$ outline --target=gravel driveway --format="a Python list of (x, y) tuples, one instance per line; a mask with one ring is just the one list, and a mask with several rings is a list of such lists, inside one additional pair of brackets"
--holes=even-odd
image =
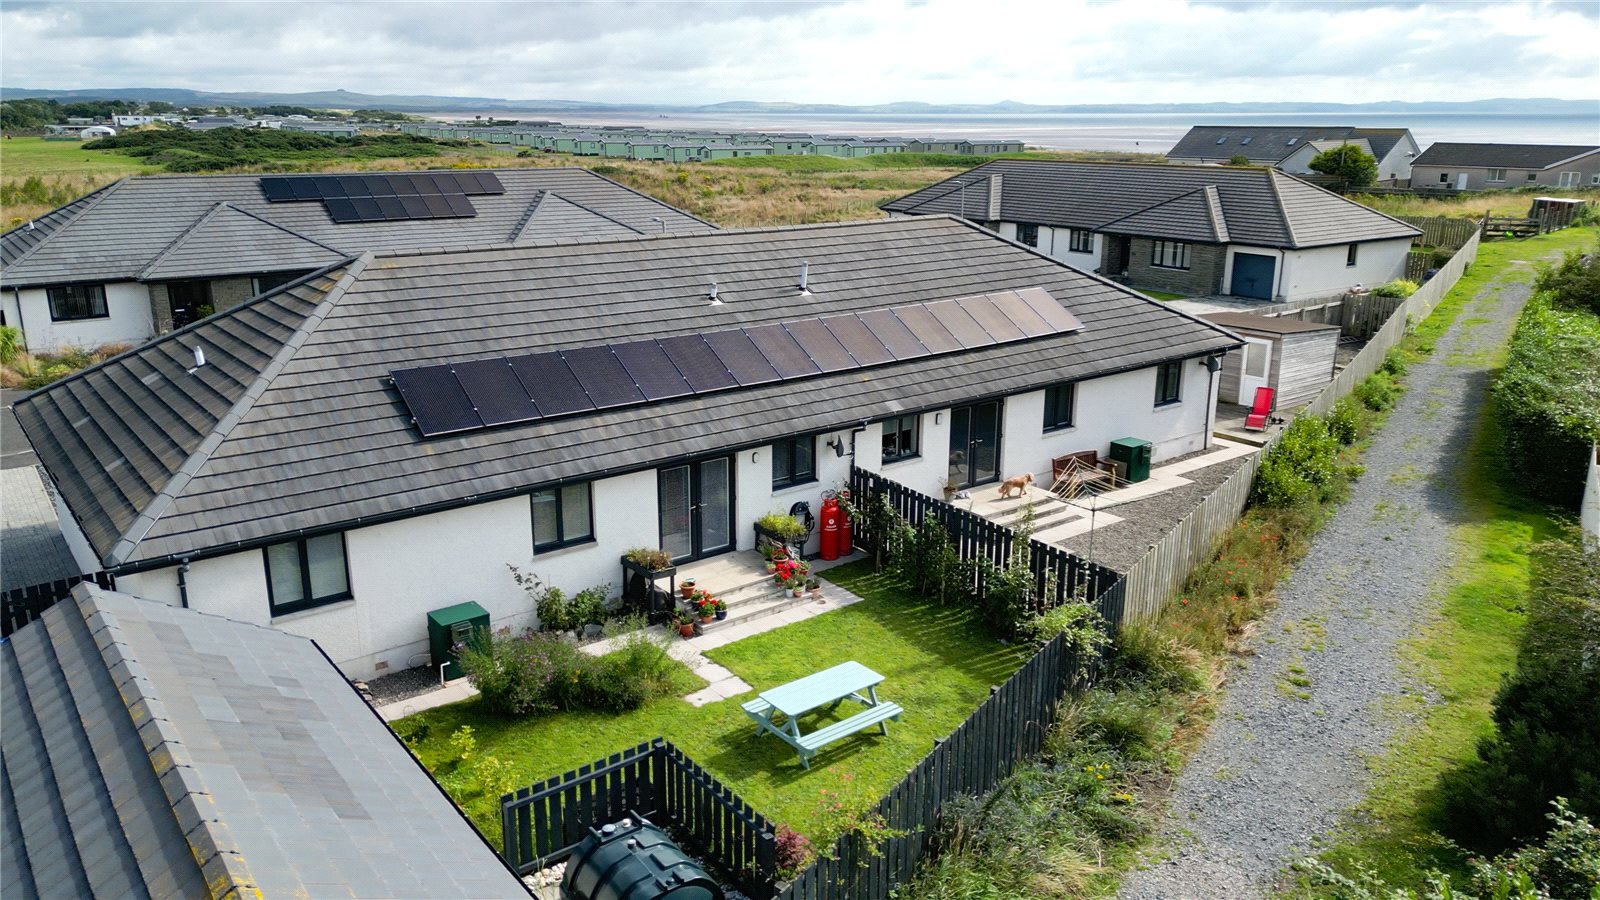
[(1436, 605), (1429, 588), (1451, 563), (1451, 528), (1462, 521), (1458, 473), (1464, 468), (1490, 372), (1488, 356), (1507, 339), (1530, 289), (1528, 284), (1492, 283), (1470, 302), (1427, 360), (1411, 368), (1408, 391), (1365, 456), (1366, 473), (1321, 533), (1293, 577), (1279, 586), (1279, 605), (1260, 622), (1251, 653), (1233, 668), (1210, 735), (1177, 781), (1166, 828), (1163, 860), (1129, 876), (1119, 896), (1125, 900), (1263, 897), (1284, 866), (1312, 850), (1313, 837), (1327, 833), (1365, 793), (1365, 756), (1382, 748), (1400, 722), (1384, 709), (1386, 698), (1423, 691), (1423, 686), (1400, 673), (1396, 645), (1417, 630)]

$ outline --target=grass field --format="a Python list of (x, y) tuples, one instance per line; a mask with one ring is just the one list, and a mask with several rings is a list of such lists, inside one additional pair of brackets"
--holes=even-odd
[(153, 173), (157, 169), (131, 157), (104, 151), (85, 151), (81, 141), (48, 141), (39, 137), (19, 137), (6, 137), (0, 144), (0, 175), (7, 179), (35, 176), (120, 177), (125, 175)]
[[(473, 700), (421, 713), (396, 724), (402, 735), (426, 721), (428, 736), (415, 747), (422, 761), (449, 787), (455, 758), (449, 738), (463, 725), (472, 727), (479, 755), (511, 762), (516, 784), (526, 784), (559, 774), (659, 735), (667, 737), (761, 812), (814, 837), (825, 819), (821, 790), (842, 795), (860, 810), (875, 802), (931, 750), (934, 738), (944, 737), (969, 716), (988, 695), (990, 687), (1004, 682), (1026, 658), (1027, 650), (998, 644), (966, 611), (939, 608), (911, 599), (863, 562), (830, 570), (827, 578), (866, 598), (865, 602), (746, 639), (706, 654), (761, 691), (848, 660), (856, 660), (885, 676), (879, 694), (908, 710), (900, 722), (890, 723), (889, 734), (847, 739), (831, 746), (814, 758), (811, 770), (801, 769), (794, 751), (771, 736), (759, 737), (738, 704), (752, 695), (695, 708), (677, 696), (654, 701), (630, 713), (566, 712), (512, 721), (488, 715)], [(498, 797), (469, 788), (454, 795), (478, 827), (497, 844), (499, 833)], [(806, 730), (851, 715), (851, 709), (807, 715)]]

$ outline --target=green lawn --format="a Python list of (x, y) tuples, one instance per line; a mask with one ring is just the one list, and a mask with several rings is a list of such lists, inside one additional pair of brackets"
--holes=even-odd
[[(502, 720), (481, 712), (475, 700), (421, 713), (395, 724), (402, 735), (426, 721), (429, 733), (416, 747), (421, 760), (451, 789), (454, 756), (448, 738), (459, 726), (470, 725), (477, 740), (476, 757), (491, 756), (514, 767), (515, 783), (524, 784), (556, 775), (656, 736), (665, 736), (768, 817), (814, 836), (818, 826), (822, 789), (842, 794), (862, 809), (877, 800), (931, 750), (933, 739), (947, 735), (974, 711), (994, 685), (1002, 684), (1027, 657), (1027, 650), (998, 644), (970, 615), (917, 602), (862, 562), (829, 571), (825, 577), (866, 598), (864, 602), (741, 641), (707, 654), (761, 691), (847, 660), (855, 660), (886, 676), (878, 695), (901, 704), (907, 712), (886, 737), (871, 733), (835, 743), (814, 758), (809, 772), (800, 768), (795, 752), (772, 736), (759, 737), (738, 705), (753, 694), (695, 709), (678, 697), (660, 700), (628, 714), (562, 713), (520, 720)], [(498, 796), (464, 790), (455, 797), (491, 841), (499, 842)], [(807, 730), (852, 714), (851, 703), (833, 713), (808, 715), (801, 724)]]
[[(1401, 648), (1406, 667), (1434, 691), (1436, 702), (1429, 704), (1414, 694), (1394, 701), (1394, 713), (1416, 717), (1398, 738), (1369, 764), (1375, 782), (1350, 825), (1320, 858), (1344, 872), (1356, 864), (1374, 869), (1392, 884), (1421, 888), (1427, 869), (1461, 873), (1464, 861), (1458, 852), (1439, 839), (1439, 775), (1473, 757), (1478, 739), (1492, 732), (1491, 705), (1502, 676), (1514, 667), (1530, 573), (1530, 544), (1557, 536), (1555, 519), (1548, 508), (1518, 496), (1506, 482), (1498, 458), (1500, 442), (1492, 410), (1483, 411), (1473, 440), (1471, 466), (1461, 474), (1467, 514), (1452, 536), (1454, 563), (1437, 587), (1441, 600), (1439, 616)], [(1594, 244), (1596, 229), (1574, 228), (1526, 240), (1484, 242), (1475, 263), (1438, 308), (1401, 347), (1411, 354), (1428, 353), (1468, 300), (1492, 282), (1526, 281), (1533, 276), (1531, 261)], [(1300, 886), (1292, 896), (1337, 893)]]
[(7, 178), (25, 178), (29, 176), (119, 176), (156, 172), (157, 168), (134, 158), (108, 151), (86, 151), (80, 141), (48, 141), (39, 137), (9, 137), (0, 141), (0, 174)]

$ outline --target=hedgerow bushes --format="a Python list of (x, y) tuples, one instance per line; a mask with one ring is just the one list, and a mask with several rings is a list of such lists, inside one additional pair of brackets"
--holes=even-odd
[(359, 135), (351, 137), (331, 137), (301, 132), (266, 129), (222, 128), (204, 131), (174, 128), (132, 131), (84, 143), (84, 150), (115, 150), (126, 155), (142, 158), (171, 172), (207, 172), (268, 163), (437, 156), (443, 147), (458, 146), (462, 143), (410, 135)]
[[(1562, 286), (1537, 293), (1525, 308), (1510, 342), (1506, 363), (1493, 384), (1494, 409), (1503, 439), (1504, 459), (1514, 483), (1531, 496), (1574, 508), (1582, 491), (1588, 447), (1600, 439), (1600, 314), (1588, 311), (1581, 297), (1571, 302)], [(1538, 282), (1542, 286), (1580, 284), (1579, 279), (1545, 273)], [(1600, 272), (1600, 264), (1590, 263), (1588, 267)]]
[(462, 666), (479, 692), (486, 709), (503, 716), (519, 716), (564, 710), (591, 709), (618, 712), (636, 709), (651, 699), (676, 692), (683, 667), (667, 654), (668, 638), (647, 630), (642, 617), (628, 625), (620, 647), (603, 656), (589, 655), (561, 634), (528, 630), (516, 635), (508, 628), (479, 633), (459, 654)]

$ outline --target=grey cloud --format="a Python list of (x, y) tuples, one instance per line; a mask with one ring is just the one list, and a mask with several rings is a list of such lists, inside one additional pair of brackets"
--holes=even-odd
[[(1400, 10), (1411, 10), (1427, 8), (1463, 10), (1473, 5), (1465, 3), (1443, 3), (1438, 0), (1192, 0), (1191, 5), (1225, 10), (1231, 12), (1246, 13), (1266, 10), (1279, 11), (1351, 12), (1387, 9)], [(1542, 2), (1512, 2), (1496, 3), (1478, 2), (1478, 6), (1520, 10), (1533, 9), (1548, 12), (1563, 11), (1574, 12), (1590, 17), (1600, 17), (1600, 4), (1590, 0), (1542, 0)]]

